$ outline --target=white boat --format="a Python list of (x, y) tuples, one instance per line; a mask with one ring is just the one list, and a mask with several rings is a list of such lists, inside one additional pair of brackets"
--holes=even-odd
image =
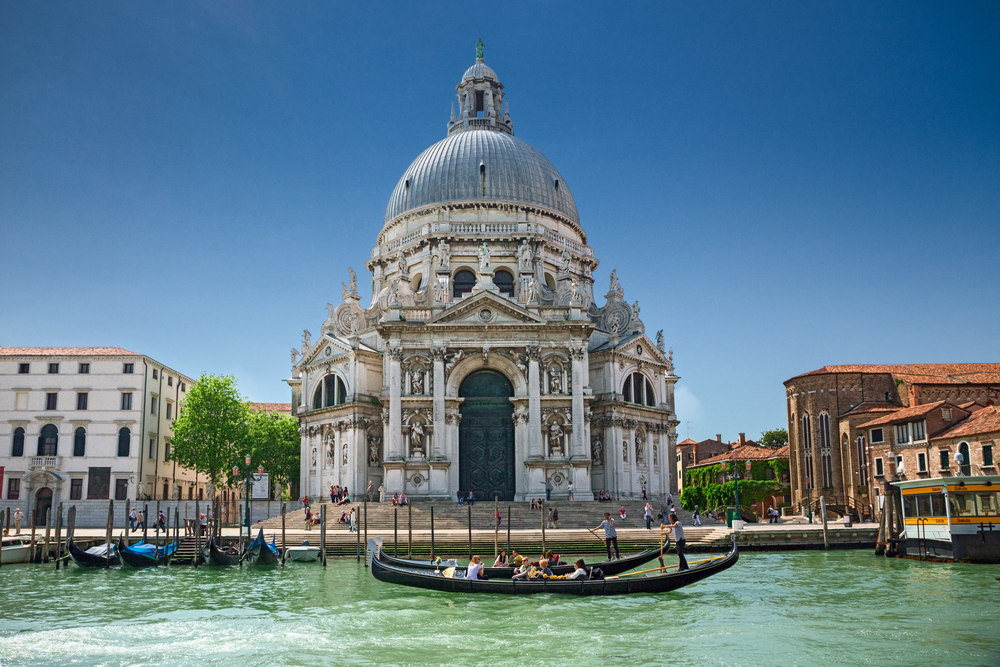
[(30, 535), (21, 536), (17, 535), (12, 536), (6, 536), (2, 538), (2, 548), (0, 548), (0, 561), (3, 564), (28, 563), (30, 559), (32, 547)]
[(892, 482), (901, 489), (905, 531), (901, 536), (904, 555), (910, 557), (1000, 563), (1000, 475), (935, 478)]
[(317, 561), (320, 554), (320, 547), (310, 546), (308, 541), (305, 541), (299, 546), (286, 547), (285, 552), (286, 557), (294, 561), (307, 562), (313, 562)]

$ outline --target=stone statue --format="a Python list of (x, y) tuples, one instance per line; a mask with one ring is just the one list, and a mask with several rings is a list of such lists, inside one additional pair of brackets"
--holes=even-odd
[(463, 350), (459, 349), (454, 353), (450, 355), (449, 359), (446, 364), (445, 369), (446, 373), (450, 373), (453, 368), (463, 359), (465, 354)]
[(410, 432), (411, 454), (422, 456), (424, 452), (424, 430), (420, 421), (414, 421), (410, 427)]
[(612, 271), (610, 277), (610, 285), (609, 292), (617, 292), (620, 288), (617, 276), (616, 269)]
[(518, 252), (519, 261), (519, 265), (522, 270), (530, 270), (532, 265), (533, 255), (530, 245), (526, 239), (523, 240)]
[(548, 370), (549, 378), (549, 393), (554, 394), (561, 393), (562, 379), (560, 370), (553, 367)]
[(592, 442), (592, 462), (595, 464), (599, 464), (603, 463), (603, 446), (600, 438), (598, 438)]
[(437, 249), (437, 255), (440, 268), (445, 269), (450, 268), (450, 245), (443, 239), (438, 242)]
[(583, 272), (584, 278), (588, 279), (592, 278), (592, 265), (588, 262), (583, 262)]
[(342, 448), (342, 465), (347, 466), (348, 464), (348, 445), (345, 443)]
[(527, 356), (518, 352), (517, 350), (511, 349), (509, 355), (523, 375), (527, 377), (527, 364), (526, 366)]
[(537, 298), (537, 288), (538, 284), (536, 279), (533, 275), (527, 284), (524, 291), (524, 302), (527, 304), (531, 304), (535, 302)]
[(581, 299), (580, 288), (578, 281), (574, 280), (571, 283), (570, 304), (579, 304)]
[(434, 289), (434, 298), (435, 302), (445, 303), (447, 299), (447, 291), (444, 285), (441, 281), (436, 281)]
[(484, 45), (480, 37), (476, 45), (476, 59), (481, 61), (484, 60)]
[(622, 441), (622, 452), (623, 462), (628, 463), (628, 446), (627, 441)]
[(491, 265), (491, 256), (487, 241), (484, 240), (481, 245), (478, 251), (479, 261), (479, 268), (481, 273), (488, 272)]
[[(326, 308), (328, 312), (328, 321), (332, 321), (334, 318), (334, 314), (337, 307), (328, 302)], [(344, 299), (346, 302), (346, 294), (345, 292)]]
[(645, 464), (645, 448), (644, 450), (645, 439), (641, 434), (637, 433), (635, 437), (635, 456), (636, 464), (641, 466)]
[(571, 255), (566, 247), (562, 250), (561, 258), (559, 268), (559, 272), (564, 274), (569, 273), (571, 264)]
[(381, 438), (379, 435), (371, 435), (368, 437), (369, 455), (369, 466), (373, 467), (378, 465), (380, 460)]
[(298, 349), (292, 348), (291, 351), (291, 362), (293, 366), (297, 363), (297, 358), (299, 355)]
[(639, 315), (640, 311), (639, 302), (636, 300), (632, 306), (632, 316), (634, 320), (639, 321)]
[(315, 469), (317, 466), (317, 450), (314, 446), (311, 451), (311, 467)]
[(663, 331), (661, 328), (656, 334), (656, 346), (662, 354), (665, 350), (665, 347)]
[(311, 333), (307, 330), (303, 330), (302, 351), (303, 357), (311, 347)]
[(621, 323), (621, 318), (617, 312), (613, 312), (608, 319), (608, 327), (609, 331), (613, 333), (617, 333)]
[(397, 260), (397, 269), (400, 277), (405, 279), (409, 277), (408, 272), (408, 268), (404, 253), (400, 250)]
[(672, 348), (668, 350), (667, 357), (667, 362), (668, 370), (673, 372), (674, 368), (672, 357)]
[(416, 370), (411, 372), (411, 394), (416, 395), (423, 395), (424, 379), (424, 375), (422, 371)]
[(658, 446), (655, 442), (652, 447), (653, 459), (653, 466), (659, 466)]
[(390, 289), (388, 301), (390, 307), (393, 306), (399, 307), (400, 305), (398, 294), (398, 286), (399, 282), (397, 278), (390, 283)]
[(563, 431), (559, 424), (554, 422), (550, 425), (548, 438), (549, 442), (551, 456), (561, 456), (563, 453)]

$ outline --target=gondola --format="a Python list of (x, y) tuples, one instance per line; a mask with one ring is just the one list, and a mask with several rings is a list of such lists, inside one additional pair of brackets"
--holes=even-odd
[(219, 566), (229, 566), (238, 565), (242, 556), (238, 553), (231, 553), (218, 547), (214, 539), (209, 541), (208, 548), (208, 559), (211, 564)]
[(267, 566), (271, 566), (276, 565), (279, 561), (279, 556), (277, 548), (274, 543), (267, 543), (265, 538), (263, 529), (261, 528), (258, 535), (248, 546), (242, 558), (250, 564), (255, 564)]
[(670, 591), (695, 583), (732, 567), (738, 561), (739, 555), (734, 538), (732, 548), (728, 554), (693, 564), (688, 570), (680, 571), (675, 570), (660, 572), (658, 568), (651, 573), (612, 577), (596, 580), (562, 580), (552, 579), (516, 580), (508, 579), (470, 580), (456, 576), (449, 578), (447, 570), (438, 573), (421, 569), (403, 567), (385, 562), (380, 550), (374, 549), (371, 559), (371, 571), (374, 577), (380, 581), (446, 592), (471, 593), (518, 594), (551, 593), (581, 595), (620, 595), (636, 593), (657, 593)]
[[(600, 568), (606, 576), (618, 575), (628, 571), (653, 560), (660, 556), (660, 548), (656, 547), (625, 558), (594, 563), (590, 566)], [(390, 556), (382, 552), (382, 562), (408, 568), (434, 571), (457, 565), (456, 561), (443, 561), (439, 566), (436, 562), (405, 559)], [(499, 578), (511, 578), (515, 572), (515, 567), (485, 567), (484, 572), (489, 579)], [(549, 567), (555, 575), (571, 574), (574, 570), (574, 566), (568, 564)], [(456, 571), (464, 573), (466, 566), (458, 566)]]
[(70, 539), (67, 545), (68, 551), (76, 564), (85, 567), (98, 567), (117, 566), (121, 564), (121, 560), (117, 548), (111, 543), (98, 545), (86, 550), (81, 549), (75, 545), (74, 541)]
[(126, 565), (139, 568), (152, 567), (167, 564), (176, 547), (176, 543), (169, 543), (159, 548), (153, 543), (140, 542), (125, 547), (123, 540), (120, 538), (118, 548), (122, 560)]

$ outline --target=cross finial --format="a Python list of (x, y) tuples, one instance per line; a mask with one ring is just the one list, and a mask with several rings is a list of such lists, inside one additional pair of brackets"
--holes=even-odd
[(476, 45), (476, 59), (480, 61), (484, 61), (484, 45), (480, 37)]

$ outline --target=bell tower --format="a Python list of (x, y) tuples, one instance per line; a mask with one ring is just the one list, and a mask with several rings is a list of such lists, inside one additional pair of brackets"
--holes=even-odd
[(448, 125), (448, 135), (471, 129), (500, 131), (510, 135), (514, 134), (507, 101), (503, 93), (503, 87), (494, 71), (484, 63), (484, 46), (480, 38), (476, 46), (476, 63), (465, 72), (460, 84), (456, 87), (458, 107), (458, 114), (455, 113), (455, 102), (452, 103), (451, 119)]

